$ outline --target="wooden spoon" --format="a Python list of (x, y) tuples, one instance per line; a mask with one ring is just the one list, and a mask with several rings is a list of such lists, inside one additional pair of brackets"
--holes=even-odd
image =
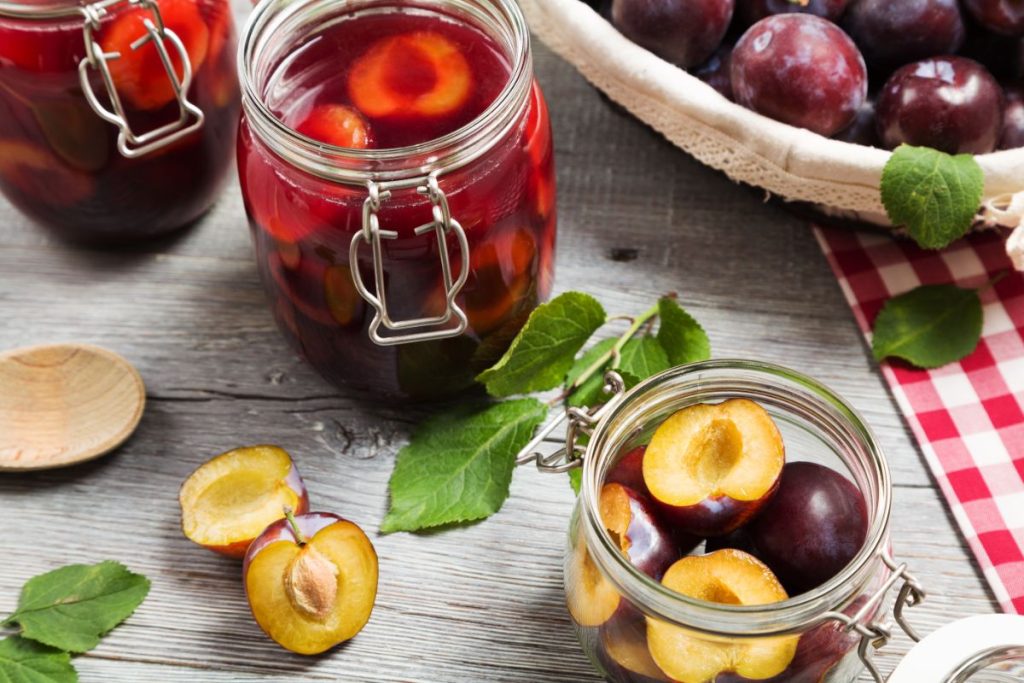
[(142, 416), (145, 403), (145, 387), (137, 370), (122, 357), (108, 350), (84, 344), (61, 344), (18, 349), (0, 354), (0, 470), (32, 470), (66, 466), (102, 456), (122, 444), (133, 432)]

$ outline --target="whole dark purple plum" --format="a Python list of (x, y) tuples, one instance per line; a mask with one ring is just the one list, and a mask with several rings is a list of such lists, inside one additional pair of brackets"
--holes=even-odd
[(693, 71), (694, 75), (704, 81), (729, 100), (733, 99), (730, 70), (732, 47), (724, 45), (717, 49), (709, 59)]
[(993, 33), (979, 26), (976, 22), (967, 21), (967, 37), (959, 55), (976, 60), (987, 68), (994, 77), (1003, 82), (1024, 78), (1024, 38), (1006, 36)]
[(686, 69), (696, 66), (707, 60), (722, 41), (732, 18), (735, 0), (613, 0), (611, 11), (612, 22), (621, 33), (634, 42), (666, 60)]
[(983, 26), (991, 31), (1004, 35), (1020, 37), (1024, 35), (1024, 3), (1019, 0), (964, 0), (964, 4), (973, 17)]
[(876, 120), (879, 136), (885, 148), (894, 148), (903, 143), (934, 148), (947, 153), (986, 153), (995, 150), (1001, 136), (1003, 99), (1000, 86), (983, 66), (972, 60), (960, 57), (938, 57), (907, 65), (896, 71), (880, 92), (876, 105)]
[(1024, 86), (1014, 86), (1005, 88), (1005, 101), (1003, 129), (1000, 144), (1000, 149), (1013, 149), (1024, 147)]
[(757, 112), (788, 124), (805, 128), (826, 136), (831, 136), (851, 124), (867, 94), (867, 74), (863, 59), (852, 40), (836, 25), (817, 16), (806, 14), (780, 14), (761, 19), (740, 38), (732, 54), (731, 79), (735, 101)]
[(855, 119), (849, 126), (833, 136), (836, 139), (865, 146), (880, 147), (875, 118), (875, 104), (873, 100), (867, 98), (858, 110)]
[(964, 43), (965, 28), (960, 8), (956, 0), (856, 0), (850, 7), (843, 20), (843, 26), (859, 47), (872, 73), (887, 75), (897, 68), (913, 61), (957, 52)]
[(748, 525), (747, 529), (758, 557), (771, 568), (791, 596), (811, 590), (824, 583), (841, 571), (860, 551), (866, 537), (868, 521), (865, 500), (855, 485), (835, 470), (815, 463), (795, 462), (784, 466), (779, 490), (761, 514)]

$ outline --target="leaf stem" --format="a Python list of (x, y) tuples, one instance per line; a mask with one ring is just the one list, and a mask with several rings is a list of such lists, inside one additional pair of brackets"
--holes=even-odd
[(1010, 274), (1010, 270), (1003, 270), (992, 277), (989, 281), (978, 288), (976, 292), (979, 296), (984, 293), (993, 288), (1001, 281)]
[(579, 375), (565, 393), (570, 394), (581, 386), (595, 374), (603, 369), (610, 361), (614, 360), (612, 367), (617, 367), (622, 349), (629, 340), (640, 330), (643, 325), (657, 316), (660, 305), (656, 304), (640, 315), (632, 319), (631, 325), (616, 341), (610, 349), (599, 357)]
[(302, 532), (299, 527), (292, 508), (288, 506), (283, 507), (285, 517), (294, 535), (299, 546), (304, 546), (308, 543), (308, 539)]

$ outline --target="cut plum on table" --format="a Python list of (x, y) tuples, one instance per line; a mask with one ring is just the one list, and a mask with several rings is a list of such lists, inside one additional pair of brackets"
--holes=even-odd
[(727, 534), (741, 526), (758, 513), (777, 489), (785, 458), (785, 450), (781, 435), (769, 414), (758, 403), (745, 399), (731, 399), (719, 404), (696, 404), (676, 412), (658, 427), (646, 449), (643, 459), (643, 477), (653, 499), (667, 520), (681, 531), (703, 537)]
[(328, 104), (315, 107), (308, 116), (297, 127), (298, 132), (320, 142), (343, 148), (364, 149), (372, 146), (372, 138), (368, 124), (362, 116), (352, 107), (336, 104)]
[(276, 446), (249, 446), (235, 449), (219, 455), (200, 466), (185, 481), (179, 493), (182, 516), (182, 529), (188, 539), (215, 552), (242, 559), (253, 540), (273, 522), (284, 517), (283, 508), (288, 507), (303, 513), (308, 507), (308, 498), (302, 478), (287, 452)]
[(470, 66), (458, 46), (447, 37), (432, 31), (417, 31), (382, 39), (370, 47), (351, 67), (348, 86), (349, 96), (361, 113), (370, 117), (409, 116), (435, 117), (453, 114), (466, 103), (471, 93), (472, 73)]
[(664, 572), (681, 554), (671, 533), (662, 524), (657, 516), (654, 504), (643, 494), (619, 484), (606, 484), (600, 492), (599, 508), (603, 524), (616, 545), (633, 566), (659, 581)]
[(360, 632), (369, 620), (375, 603), (378, 580), (378, 559), (371, 541), (357, 525), (334, 514), (318, 512), (294, 516), (289, 509), (285, 518), (273, 523), (254, 541), (246, 555), (243, 574), (246, 593), (254, 619), (272, 640), (290, 651), (307, 655), (318, 654), (350, 639)]
[[(672, 679), (681, 683), (709, 683), (722, 674), (735, 673), (745, 678), (755, 680), (767, 679), (782, 673), (793, 660), (798, 642), (798, 636), (777, 636), (728, 640), (703, 637), (691, 629), (647, 617), (648, 648), (658, 668)], [(670, 567), (661, 581), (664, 586), (688, 597), (713, 603), (742, 606), (763, 605), (788, 599), (787, 593), (768, 567), (752, 556), (739, 550), (725, 549), (707, 555), (683, 557)]]
[[(157, 109), (175, 100), (175, 91), (157, 48), (151, 40), (132, 50), (132, 44), (147, 34), (144, 22), (152, 19), (152, 13), (140, 7), (130, 9), (119, 15), (101, 34), (99, 42), (104, 52), (121, 54), (119, 58), (108, 61), (111, 76), (118, 90), (134, 107), (144, 110)], [(164, 27), (174, 32), (185, 47), (193, 74), (199, 70), (206, 58), (210, 40), (210, 32), (194, 0), (160, 0), (159, 7)], [(164, 41), (175, 72), (180, 80), (184, 74), (181, 56), (170, 42)]]
[(830, 136), (850, 126), (867, 94), (868, 80), (864, 60), (853, 41), (836, 25), (817, 16), (806, 14), (782, 14), (768, 17), (753, 25), (738, 41), (731, 58), (731, 83), (735, 102), (778, 121)]

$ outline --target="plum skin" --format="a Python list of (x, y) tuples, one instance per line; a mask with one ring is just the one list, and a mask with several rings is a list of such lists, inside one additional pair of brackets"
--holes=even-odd
[(654, 505), (647, 496), (625, 486), (619, 485), (605, 485), (618, 487), (626, 496), (629, 508), (629, 522), (624, 534), (630, 546), (622, 551), (633, 566), (656, 580), (660, 580), (665, 571), (681, 554), (673, 536), (663, 525), (659, 519)]
[(876, 105), (876, 123), (883, 146), (891, 149), (903, 144), (929, 147), (952, 154), (961, 153), (981, 154), (993, 151), (999, 142), (1002, 126), (1003, 95), (999, 84), (981, 64), (967, 58), (951, 56), (923, 60), (903, 67), (895, 72), (880, 92)]
[(722, 41), (732, 18), (735, 0), (612, 0), (611, 16), (613, 25), (629, 39), (669, 62), (686, 69), (696, 66), (708, 59)]
[(966, 31), (958, 0), (901, 0), (898, 4), (888, 0), (856, 0), (843, 19), (843, 26), (861, 50), (867, 64), (873, 71), (886, 75), (893, 70), (913, 61), (956, 52), (964, 45)]
[[(243, 577), (247, 574), (250, 563), (261, 550), (272, 543), (283, 540), (299, 545), (299, 541), (287, 518), (283, 518), (270, 525), (249, 545), (244, 557), (243, 570)], [(333, 513), (319, 512), (307, 512), (301, 513), (295, 512), (295, 519), (299, 530), (306, 539), (311, 539), (319, 531), (337, 522), (347, 520)]]
[(748, 501), (738, 500), (725, 495), (711, 496), (693, 505), (683, 506), (675, 506), (653, 498), (663, 519), (671, 526), (693, 537), (716, 537), (730, 534), (744, 525), (757, 516), (775, 494), (780, 485), (778, 477), (770, 488), (760, 499)]
[(1006, 150), (1024, 147), (1024, 86), (1007, 87), (1004, 91), (1005, 96), (1004, 119), (1000, 145), (1000, 149)]
[(814, 589), (838, 574), (860, 551), (867, 535), (868, 519), (866, 503), (863, 496), (853, 483), (836, 471), (824, 466), (807, 462), (788, 463), (783, 469), (779, 489), (763, 511), (747, 528), (754, 545), (755, 555), (771, 568), (791, 596)]
[(758, 22), (741, 37), (732, 54), (731, 81), (735, 100), (740, 104), (771, 118), (827, 136), (837, 133), (851, 124), (867, 95), (867, 75), (865, 63), (853, 41), (837, 26), (822, 18), (807, 14), (782, 14), (769, 17)]
[(836, 22), (846, 10), (851, 0), (809, 0), (806, 5), (790, 0), (737, 0), (736, 13), (743, 23), (748, 26), (768, 16), (787, 13), (803, 13), (812, 14)]
[(1018, 0), (964, 0), (965, 6), (978, 23), (994, 33), (1015, 37), (1024, 36), (1024, 4)]
[(694, 70), (694, 75), (709, 85), (726, 98), (730, 100), (734, 99), (732, 90), (730, 69), (732, 48), (726, 45), (719, 47), (707, 61)]

